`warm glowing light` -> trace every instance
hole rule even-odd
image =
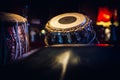
[[[105,19],[110,19],[110,15],[107,14],[103,14],[103,17],[107,18]]]
[[[104,27],[108,27],[113,24],[109,21],[107,22],[99,21],[101,22],[96,22],[96,25],[102,25]]]
[[[78,64],[80,61],[80,57],[76,55],[73,54],[72,51],[68,50],[62,53],[56,57],[53,63],[53,67],[55,68],[60,67],[60,64],[62,66],[62,70],[60,78],[60,80],[65,80],[63,79],[68,65],[68,63],[74,65]]]
[[[101,47],[106,47],[111,45],[108,44],[96,44],[96,46]]]
[[[113,13],[114,21],[117,21],[118,19],[118,12],[116,8]]]
[[[43,29],[42,31],[41,29],[41,33],[44,34],[47,32]]]
[[[114,14],[114,16],[117,16],[117,9],[115,9]]]
[[[105,36],[106,34],[105,40],[108,41],[109,40],[111,36],[111,32],[110,28],[106,28],[105,31]]]
[[[111,24],[112,12],[106,7],[101,7],[103,8],[99,8],[97,20],[96,25],[102,25],[104,27],[109,27],[112,23]]]
[[[108,28],[105,29],[105,34],[110,33],[110,29]]]
[[[115,25],[116,27],[119,26],[119,23],[120,22],[116,21],[112,24]]]
[[[61,78],[60,80],[63,80],[64,74],[65,74],[68,62],[69,61],[71,52],[69,51],[67,51],[59,55],[56,59],[56,61],[62,65],[62,69]]]
[[[99,8],[98,14],[97,21],[98,22],[102,21],[105,22],[111,21],[112,13],[107,7],[103,7]]]

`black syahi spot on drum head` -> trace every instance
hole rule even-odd
[[[59,20],[59,23],[63,24],[67,24],[75,22],[77,20],[76,17],[70,16],[66,16],[68,17],[64,17]]]

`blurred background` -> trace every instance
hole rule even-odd
[[[18,14],[26,18],[27,18],[29,26],[29,35],[31,47],[31,49],[43,46],[45,46],[44,39],[45,29],[44,31],[45,25],[48,21],[49,20],[55,16],[56,16],[62,13],[71,12],[78,12],[82,13],[86,15],[92,20],[92,24],[96,32],[98,40],[101,42],[99,43],[110,43],[117,44],[117,46],[120,42],[120,35],[119,37],[120,32],[119,25],[120,21],[119,16],[120,15],[119,4],[118,0],[81,0],[51,0],[53,1],[43,0],[44,1],[40,0],[41,1],[35,0],[1,0],[0,3],[0,11],[3,12],[9,12]],[[113,28],[109,28],[112,26],[114,26]]]

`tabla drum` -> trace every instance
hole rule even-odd
[[[21,56],[29,51],[29,43],[28,32],[27,19],[17,14],[12,13],[0,12],[0,62],[3,63],[7,63],[7,62],[16,60],[21,57]]]
[[[94,32],[91,22],[92,24],[92,20],[88,17],[85,15],[81,13],[74,12],[70,12],[68,13],[64,13],[56,16],[51,19],[46,23],[45,28],[47,32],[45,39],[45,41],[46,45],[59,44],[88,44],[93,43],[96,37],[96,35],[95,30]]]

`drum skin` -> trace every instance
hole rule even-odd
[[[87,26],[90,21],[90,19],[86,16],[82,14],[78,13],[63,13],[65,14],[61,14],[52,18],[53,19],[50,19],[46,25],[46,29],[51,32],[70,32],[78,30],[82,30],[83,28]]]
[[[0,53],[1,53],[0,55],[1,59],[0,57],[0,62],[1,64],[5,64],[16,60],[20,58],[21,56],[29,51],[29,40],[28,35],[27,31],[28,33],[27,19],[17,14],[4,12],[0,12],[0,50],[1,48]]]
[[[81,13],[74,12],[70,12],[68,13],[64,13],[56,16],[50,19],[46,24],[45,28],[47,32],[45,40],[45,42],[47,45],[58,44],[79,44],[77,43],[82,44],[87,44],[93,42],[94,38],[95,40],[96,35],[94,29],[93,31],[92,20],[90,18],[85,15]]]

